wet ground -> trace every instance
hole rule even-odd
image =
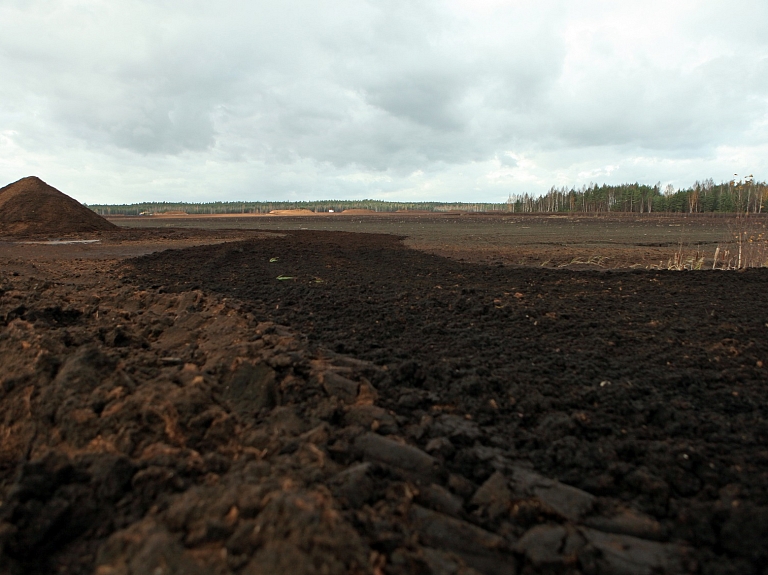
[[[395,236],[296,230],[277,237],[159,252],[136,259],[93,261],[6,258],[2,270],[0,353],[3,359],[3,504],[0,528],[5,572],[162,573],[762,573],[768,560],[768,428],[766,272],[684,272],[547,269],[461,262],[406,248]]]

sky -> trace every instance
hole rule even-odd
[[[753,174],[758,181],[768,179],[768,4],[765,0],[407,0],[284,0],[268,2],[257,0],[3,0],[0,4],[0,186],[32,174],[85,203],[164,201],[374,199],[405,201],[505,201],[509,194],[542,194],[552,186],[636,182],[684,187],[711,176],[717,182]]]

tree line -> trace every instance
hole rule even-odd
[[[756,182],[751,178],[717,184],[711,179],[695,182],[692,187],[676,190],[670,183],[662,189],[659,183],[653,186],[642,184],[601,185],[593,184],[579,188],[553,187],[544,195],[510,195],[508,202],[509,211],[526,213],[567,212],[635,212],[639,213],[666,212],[698,213],[707,212],[736,213],[760,213],[768,207],[768,185],[764,182]]]
[[[295,210],[302,209],[314,212],[341,212],[352,209],[362,209],[378,212],[399,212],[416,211],[439,212],[459,211],[466,212],[482,212],[507,211],[508,207],[507,203],[471,203],[415,202],[393,202],[367,199],[363,200],[280,201],[262,202],[255,201],[194,203],[180,202],[151,202],[116,205],[88,205],[90,209],[103,216],[116,215],[143,215],[177,213],[183,213],[195,215],[214,214],[266,214],[278,210]]]
[[[130,215],[135,216],[178,212],[195,215],[210,214],[266,214],[275,210],[305,209],[314,212],[341,212],[351,209],[364,209],[376,212],[400,212],[411,211],[448,212],[452,211],[473,212],[549,213],[562,212],[600,213],[605,212],[626,212],[647,213],[658,212],[699,213],[703,212],[738,213],[759,213],[768,208],[768,184],[748,178],[715,184],[712,179],[697,181],[690,188],[676,189],[670,184],[662,188],[660,182],[653,186],[639,183],[618,185],[592,184],[579,187],[553,187],[544,195],[510,194],[506,202],[498,203],[391,202],[378,200],[335,200],[284,202],[209,202],[205,203],[169,202],[151,202],[117,205],[92,205],[88,207],[100,215]]]

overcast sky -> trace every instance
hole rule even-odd
[[[764,0],[561,0],[386,0],[284,0],[269,2],[249,0],[1,0],[0,5],[0,185],[33,174],[86,203],[128,203],[147,200],[256,200],[348,198],[455,201],[504,201],[510,193],[543,193],[551,186],[634,181],[688,186],[698,179],[728,180],[735,173],[768,180],[768,3]]]

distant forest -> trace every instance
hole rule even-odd
[[[669,184],[663,190],[659,183],[653,186],[637,184],[605,185],[592,184],[579,188],[553,187],[544,195],[511,195],[505,203],[391,202],[376,200],[337,200],[286,202],[230,202],[184,203],[153,202],[124,205],[92,205],[88,207],[100,215],[147,215],[165,213],[209,214],[265,214],[275,210],[306,209],[315,212],[340,212],[351,209],[365,209],[377,212],[417,211],[442,212],[456,211],[473,212],[549,213],[566,212],[600,213],[605,212],[633,212],[637,213],[660,212],[694,213],[705,212],[736,213],[759,213],[768,208],[768,183],[749,180],[716,184],[711,179],[696,183],[689,188],[676,190]]]

